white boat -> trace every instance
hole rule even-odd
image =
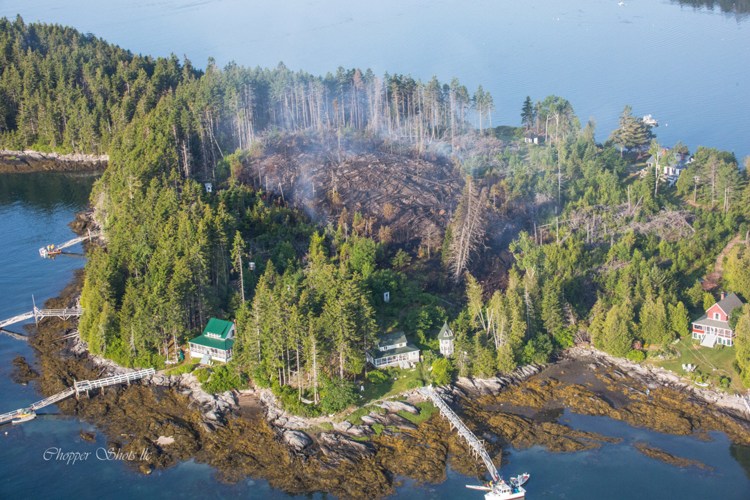
[[[491,491],[485,494],[485,500],[513,500],[525,498],[525,494],[526,490],[521,485],[513,486],[501,480],[494,484]]]
[[[642,121],[643,123],[652,127],[658,127],[658,122],[651,114],[647,114],[642,117]]]
[[[491,482],[484,485],[466,485],[467,488],[487,492],[485,495],[485,500],[513,500],[525,498],[525,490],[521,485],[525,483],[530,477],[529,473],[524,473],[509,480],[509,482],[505,482],[502,478],[497,482]]]
[[[511,485],[514,485],[521,486],[527,482],[530,477],[530,473],[524,473],[514,477],[511,477],[509,481]]]
[[[12,420],[12,424],[14,425],[18,424],[32,420],[36,418],[36,414],[33,412],[29,412],[31,413],[23,413],[19,414],[14,418]]]

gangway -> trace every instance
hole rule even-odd
[[[87,235],[74,238],[58,245],[51,244],[44,247],[39,248],[39,253],[42,258],[46,258],[53,257],[62,253],[62,250],[87,240],[98,237],[102,234],[100,232],[92,233],[89,231]]]
[[[65,320],[74,317],[78,317],[82,315],[83,311],[79,304],[71,308],[45,309],[41,309],[34,306],[32,311],[20,314],[16,316],[0,321],[0,330],[10,325],[34,318],[37,322],[41,319],[52,317],[60,318]]]
[[[92,381],[86,381],[86,380],[74,382],[74,386],[54,395],[32,404],[28,407],[15,410],[4,414],[0,414],[0,424],[9,422],[22,415],[33,413],[42,408],[59,402],[74,395],[78,396],[82,392],[87,392],[93,389],[124,383],[130,384],[131,382],[151,376],[155,374],[155,368],[149,368],[112,376]]]
[[[419,390],[422,394],[430,399],[440,412],[442,416],[448,420],[452,429],[456,429],[459,435],[466,441],[475,457],[480,458],[484,463],[493,481],[497,482],[500,478],[499,474],[489,454],[486,450],[482,441],[476,437],[472,431],[468,429],[462,421],[450,407],[445,402],[442,397],[430,386],[420,388]]]

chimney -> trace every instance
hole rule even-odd
[[[720,300],[724,300],[726,296],[726,292],[724,291],[722,291],[720,295]]]

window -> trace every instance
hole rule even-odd
[[[720,313],[716,312],[715,314],[714,312],[714,319],[716,320],[720,320]]]

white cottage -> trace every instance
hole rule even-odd
[[[199,358],[203,364],[210,364],[211,359],[227,363],[231,359],[233,354],[235,327],[234,322],[214,318],[210,318],[206,327],[201,335],[189,341],[190,351],[191,358]]]
[[[383,336],[379,339],[378,348],[366,352],[366,358],[368,362],[377,368],[392,366],[408,367],[415,363],[419,362],[420,356],[420,351],[416,346],[409,345],[403,332],[395,332]]]

